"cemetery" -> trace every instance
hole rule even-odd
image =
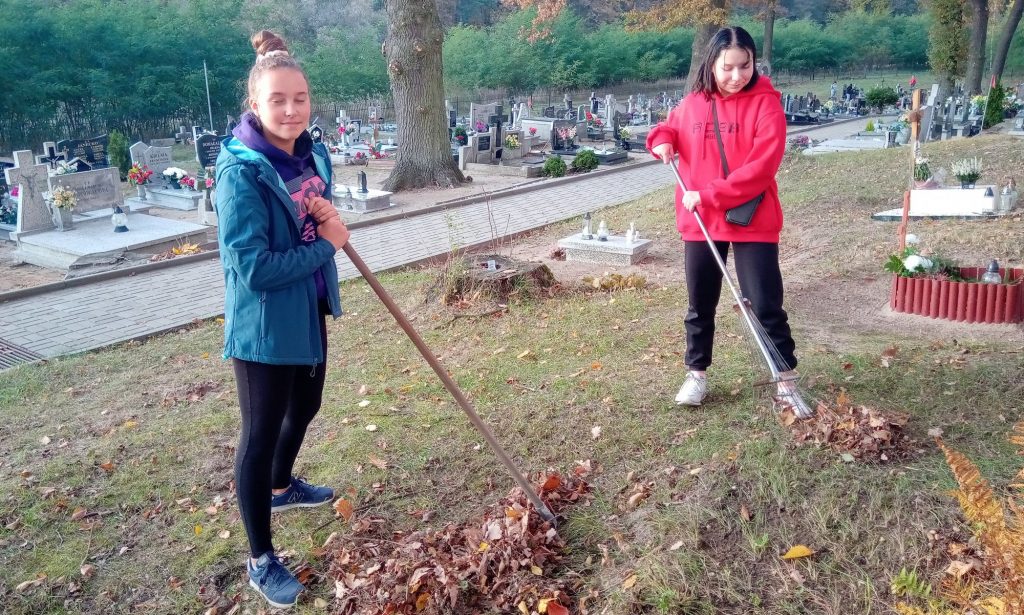
[[[1023,615],[1024,603],[1022,478],[1024,374],[1024,69],[1017,0],[1002,3],[946,2],[821,3],[651,2],[627,10],[613,3],[510,2],[232,3],[97,3],[10,3],[2,26],[15,77],[0,118],[0,600],[3,614],[68,613],[278,613],[270,574],[303,586],[290,612],[307,615],[895,613],[902,615]],[[780,166],[755,176],[734,140],[727,156],[697,121],[688,137],[709,156],[667,164],[647,151],[646,139],[690,91],[706,36],[721,19],[743,25],[758,48],[755,66],[781,94],[759,100],[787,117]],[[252,102],[274,171],[261,164],[255,190],[215,167],[224,143]],[[258,70],[290,59],[250,38],[262,26],[283,30],[302,74]],[[304,162],[295,137],[326,145],[332,172],[329,195]],[[742,46],[720,57],[743,75]],[[737,86],[706,70],[723,96]],[[702,325],[701,300],[718,308]],[[222,209],[240,201],[269,210]]]

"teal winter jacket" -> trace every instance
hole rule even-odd
[[[216,205],[220,254],[225,277],[225,336],[224,357],[271,364],[292,365],[315,365],[325,361],[321,344],[320,317],[314,272],[319,269],[326,285],[330,312],[336,318],[341,315],[337,266],[334,260],[336,250],[330,242],[320,237],[313,243],[303,244],[300,237],[300,223],[294,211],[295,206],[282,180],[265,156],[247,147],[234,137],[226,137],[216,164]],[[332,171],[328,152],[322,144],[315,144],[313,154],[317,173],[328,187],[327,199],[331,201]]]

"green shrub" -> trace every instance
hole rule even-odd
[[[597,168],[599,161],[595,152],[591,150],[583,150],[575,156],[571,164],[573,170],[579,172],[588,172]]]
[[[875,130],[875,125],[873,121],[874,120],[869,120],[867,123],[865,128],[866,132],[874,132]]]
[[[131,167],[131,163],[127,138],[123,134],[116,130],[110,132],[108,142],[108,161],[110,165],[119,169],[121,182],[127,179],[128,172]]]
[[[550,177],[561,177],[565,175],[567,170],[567,166],[560,156],[549,156],[545,162],[543,168],[544,175]]]
[[[1003,121],[1004,117],[1004,103],[1006,96],[1006,91],[999,82],[990,91],[987,98],[987,103],[984,107],[984,113],[983,128],[989,128]]]
[[[868,90],[865,96],[865,100],[870,107],[880,110],[887,105],[894,105],[899,101],[899,97],[894,89],[887,87],[877,87]]]

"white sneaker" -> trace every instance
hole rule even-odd
[[[707,378],[700,376],[689,370],[685,380],[675,398],[676,405],[700,406],[707,393]]]

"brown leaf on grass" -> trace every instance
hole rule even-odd
[[[385,460],[375,455],[371,454],[368,457],[368,462],[372,465],[382,470],[387,469],[388,465]]]
[[[346,498],[339,498],[334,504],[334,509],[339,516],[346,522],[350,521],[354,514],[354,509],[352,504]]]
[[[76,507],[72,513],[71,517],[71,521],[77,521],[81,519],[85,518],[88,513],[87,509],[83,507]]]
[[[89,564],[83,564],[80,568],[80,573],[84,578],[89,579],[94,575],[96,570],[96,566]]]
[[[551,602],[547,604],[547,615],[569,615],[569,610],[557,602]]]
[[[634,587],[637,583],[638,579],[636,574],[632,574],[623,581],[622,586],[623,589],[628,590]]]
[[[19,583],[15,588],[15,592],[23,592],[39,586],[46,580],[47,576],[41,572],[35,579],[30,580]]]
[[[833,405],[820,401],[813,417],[805,420],[797,420],[788,408],[779,414],[779,422],[789,428],[795,440],[801,444],[813,444],[834,450],[846,459],[847,454],[854,459],[886,461],[894,459],[908,459],[914,452],[917,444],[903,431],[909,417],[905,414],[887,413],[865,406],[854,406],[843,389]]]
[[[752,516],[749,510],[745,504],[741,504],[740,511],[740,515],[743,520],[747,522],[751,522]]]
[[[99,467],[103,470],[109,473],[113,471],[116,465],[111,461],[113,460],[108,460],[103,463],[99,464]]]
[[[298,581],[304,585],[309,583],[310,579],[314,577],[316,573],[314,569],[307,564],[302,564],[293,574]]]
[[[541,488],[541,492],[555,491],[561,484],[561,477],[557,474],[550,474],[543,484]]]

